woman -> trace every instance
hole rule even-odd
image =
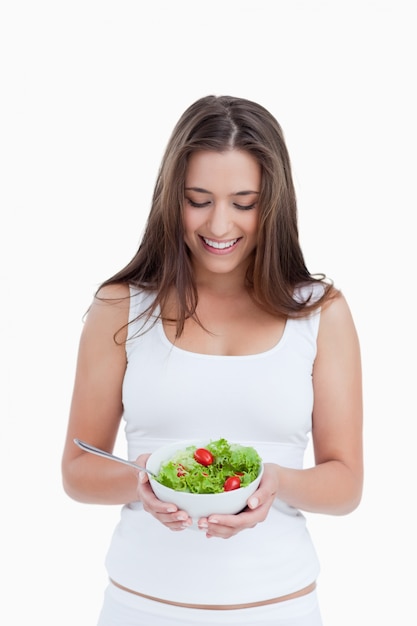
[[[106,563],[110,581],[98,625],[273,624],[284,626],[319,626],[321,622],[315,588],[320,566],[301,511],[341,515],[353,511],[360,502],[363,478],[360,346],[345,297],[322,275],[313,277],[306,268],[298,237],[296,202],[289,158],[280,125],[260,104],[239,98],[207,96],[190,105],[177,123],[163,158],[143,239],[135,256],[125,268],[101,285],[91,306],[83,329],[62,468],[66,494],[81,502],[124,505],[108,551]],[[266,465],[261,484],[240,515],[213,515],[199,520],[197,530],[185,512],[155,498],[145,474],[79,450],[72,440],[76,437],[111,452],[123,418],[130,457],[143,466],[152,450],[172,440],[212,440],[221,438],[255,447]],[[311,432],[316,466],[303,468],[303,455]]]

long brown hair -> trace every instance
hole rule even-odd
[[[299,241],[297,221],[297,206],[289,156],[281,127],[275,118],[261,105],[242,98],[210,95],[197,100],[182,115],[174,128],[163,157],[155,185],[151,206],[144,234],[137,252],[127,266],[102,284],[126,283],[155,293],[153,304],[145,313],[152,315],[159,305],[162,311],[173,288],[177,298],[177,335],[181,334],[186,318],[195,317],[198,295],[194,281],[188,249],[185,243],[182,216],[186,170],[189,157],[195,151],[208,150],[220,152],[231,149],[245,150],[253,156],[261,166],[261,187],[259,199],[259,220],[258,243],[247,273],[247,285],[252,296],[258,304],[271,313],[284,318],[305,315],[328,299],[333,291],[331,282],[323,274],[312,276],[306,267]],[[319,299],[307,298],[303,300],[294,297],[294,287],[318,282],[323,283],[323,294]]]

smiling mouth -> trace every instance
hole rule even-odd
[[[215,241],[201,236],[201,238],[206,245],[212,248],[219,250],[225,250],[232,247],[238,242],[240,238],[237,238],[232,240],[220,242],[221,241]]]

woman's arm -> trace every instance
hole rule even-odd
[[[82,502],[112,504],[120,504],[137,500],[137,472],[133,469],[82,451],[72,442],[75,437],[108,451],[113,450],[122,414],[122,383],[126,366],[125,343],[126,333],[117,333],[118,342],[114,342],[114,335],[128,322],[129,300],[129,291],[126,285],[109,285],[99,293],[100,298],[95,298],[88,313],[80,340],[74,387],[66,439],[62,461],[62,473],[64,489],[71,498]]]

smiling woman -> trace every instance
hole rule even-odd
[[[123,505],[119,523],[110,542],[106,563],[110,580],[98,626],[212,624],[321,626],[321,620],[315,588],[320,566],[302,511],[342,515],[356,509],[362,496],[362,413],[360,352],[355,328],[346,300],[323,275],[313,276],[306,267],[298,238],[297,210],[290,163],[281,128],[273,116],[259,104],[239,98],[207,96],[192,104],[180,118],[167,145],[157,179],[146,229],[137,253],[124,268],[101,285],[90,308],[82,334],[62,468],[65,490],[76,501]],[[232,515],[218,511],[198,517],[196,533],[188,510],[156,497],[145,473],[81,451],[72,441],[77,437],[107,451],[112,450],[123,418],[130,459],[142,466],[159,447],[180,442],[227,440],[256,449],[263,463],[258,484],[240,512]],[[304,468],[304,453],[311,434],[316,465]],[[194,575],[196,554],[204,563],[204,581]],[[251,572],[234,584],[237,572]],[[178,563],[187,578],[175,574]]]

